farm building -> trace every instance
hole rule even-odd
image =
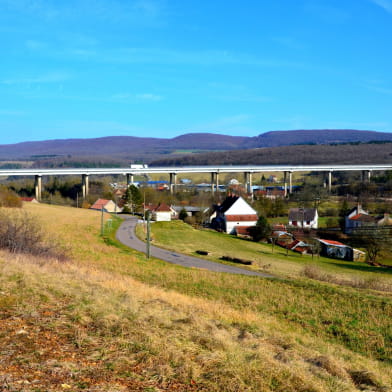
[[[321,246],[321,250],[320,255],[331,258],[353,261],[353,248],[350,247],[340,242],[336,241],[319,239]]]

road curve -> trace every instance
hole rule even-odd
[[[208,270],[215,272],[221,272],[268,278],[274,278],[274,276],[267,274],[218,263],[195,257],[190,256],[159,248],[155,246],[151,246],[150,251],[152,256],[170,263],[179,265],[190,268],[198,268]],[[146,244],[138,238],[135,233],[135,229],[138,221],[137,217],[129,216],[123,216],[124,221],[117,231],[116,238],[125,245],[136,250],[144,253],[146,250]]]

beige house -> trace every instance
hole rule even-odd
[[[90,208],[90,209],[97,210],[101,211],[103,208],[104,212],[112,213],[118,213],[122,212],[122,208],[121,208],[115,203],[111,200],[103,199],[98,199]]]

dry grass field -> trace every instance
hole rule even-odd
[[[381,293],[309,281],[305,278],[274,280],[190,270],[145,257],[116,243],[112,234],[100,237],[100,212],[45,205],[26,205],[25,209],[36,216],[46,230],[49,240],[59,242],[67,251],[68,259],[64,261],[0,252],[0,390],[9,391],[209,391],[387,391],[392,386],[391,363],[391,299]]]

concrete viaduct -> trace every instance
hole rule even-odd
[[[35,180],[35,195],[38,200],[41,200],[42,186],[42,176],[65,176],[63,175],[81,176],[82,182],[82,193],[84,198],[89,194],[89,176],[94,175],[122,175],[126,176],[127,184],[133,184],[135,175],[158,174],[168,174],[170,179],[170,191],[175,190],[177,182],[177,175],[191,173],[210,173],[211,177],[211,191],[214,192],[218,189],[219,183],[219,175],[222,173],[243,173],[247,190],[250,191],[252,186],[252,181],[254,173],[282,172],[284,175],[284,185],[285,195],[292,192],[292,174],[296,172],[308,172],[312,171],[325,172],[327,179],[328,190],[331,191],[332,177],[333,172],[348,171],[358,171],[362,172],[364,181],[369,180],[373,171],[392,170],[392,164],[369,164],[365,165],[277,165],[221,166],[158,167],[138,168],[93,168],[41,169],[14,169],[0,170],[0,177],[17,176],[34,176]]]

